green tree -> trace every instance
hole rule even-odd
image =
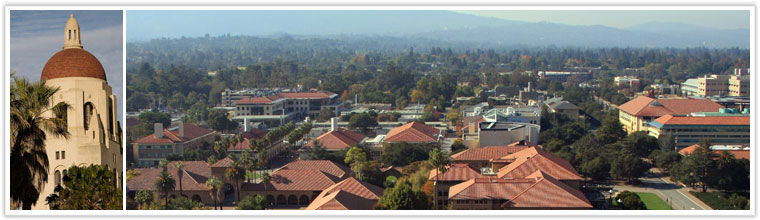
[[[30,84],[26,79],[13,77],[14,79],[10,87],[10,141],[11,145],[10,158],[10,198],[13,203],[20,204],[22,209],[28,210],[36,203],[48,179],[49,163],[46,150],[46,141],[49,135],[53,137],[62,137],[68,139],[70,135],[67,128],[66,112],[71,107],[65,102],[52,103],[52,97],[60,89],[47,86],[45,80]]]
[[[618,205],[623,209],[628,210],[646,210],[646,206],[641,199],[637,194],[626,190],[618,194],[619,195],[614,198],[618,201]]]
[[[235,186],[236,195],[236,201],[239,202],[240,181],[244,179],[245,177],[245,171],[242,167],[238,161],[236,161],[232,163],[231,167],[227,168],[225,172],[225,178],[232,182],[234,182]]]
[[[610,164],[600,157],[597,157],[592,160],[584,161],[579,168],[579,172],[585,176],[597,181],[604,180],[608,178],[610,173]]]
[[[360,114],[356,114],[352,116],[351,117],[349,121],[349,128],[352,129],[361,129],[362,133],[366,133],[370,127],[371,128],[378,126],[377,120],[376,117],[372,117],[367,113],[362,113]]]
[[[179,185],[180,195],[184,196],[183,191],[182,184],[182,180],[184,173],[184,166],[182,162],[183,161],[177,161],[174,165],[177,170],[177,173]]]
[[[429,155],[428,153],[431,147],[425,144],[413,143],[402,142],[400,143],[384,143],[381,158],[382,162],[386,165],[390,165],[403,166],[407,165],[415,161],[427,160]]]
[[[316,119],[316,120],[321,122],[328,121],[332,118],[336,116],[335,113],[331,110],[326,108],[321,110],[320,111]]]
[[[421,191],[416,191],[412,189],[412,185],[407,179],[400,179],[393,188],[386,189],[385,193],[381,196],[377,204],[377,209],[390,210],[421,210],[428,209],[428,199],[426,194]]]
[[[620,155],[615,158],[611,164],[610,171],[611,175],[618,178],[622,178],[631,183],[636,181],[650,168],[648,163],[637,157],[629,154]]]
[[[437,198],[437,186],[439,173],[444,173],[448,171],[448,167],[451,163],[447,155],[443,152],[439,151],[438,147],[429,152],[429,162],[436,170],[436,181],[434,184],[434,199],[433,197],[435,209],[438,209]]]
[[[212,176],[206,181],[205,186],[212,188],[209,192],[214,200],[214,210],[217,210],[218,201],[221,195],[222,188],[223,184],[223,182],[219,180],[216,176]]]
[[[236,122],[230,121],[227,117],[227,112],[223,110],[213,110],[209,112],[209,113],[207,121],[206,121],[210,128],[217,131],[226,131],[236,129],[238,125],[237,124]]]
[[[625,138],[626,144],[626,151],[634,154],[640,157],[645,157],[649,155],[653,150],[659,149],[660,146],[658,142],[657,138],[651,136],[645,131],[639,131],[632,134]]]
[[[734,209],[738,210],[747,209],[749,202],[749,201],[746,197],[740,196],[736,193],[733,193],[728,199],[731,206]]]
[[[122,210],[122,191],[117,186],[117,182],[115,174],[105,165],[91,165],[86,167],[73,166],[69,168],[67,173],[63,178],[63,185],[56,186],[55,193],[47,197],[48,204],[53,209],[76,210]]]
[[[256,195],[254,196],[248,195],[241,200],[238,205],[237,210],[265,210],[266,208],[267,202],[265,197],[261,195]]]
[[[626,137],[626,133],[623,129],[622,124],[620,124],[619,119],[609,114],[603,121],[601,126],[598,130],[596,134],[601,144],[604,145],[614,143]]]
[[[166,113],[157,112],[153,112],[147,111],[148,112],[143,112],[138,115],[138,119],[142,121],[143,125],[147,126],[152,130],[154,122],[155,123],[162,123],[164,128],[168,127],[171,123],[171,119],[169,115]]]
[[[366,154],[362,149],[356,146],[352,146],[347,152],[344,161],[346,164],[350,164],[351,169],[357,174],[357,178],[362,179],[362,175],[369,167],[369,165]]]
[[[179,197],[170,199],[170,204],[168,207],[169,210],[194,210],[199,209],[203,207],[203,204],[197,201],[192,200],[186,197],[181,196]]]
[[[144,209],[145,207],[149,207],[152,202],[153,202],[154,196],[152,191],[150,190],[141,190],[136,193],[135,197],[135,201],[139,204],[141,209]]]
[[[163,197],[165,198],[166,208],[167,210],[169,202],[168,204],[169,193],[175,189],[175,180],[169,176],[168,172],[164,169],[160,174],[155,181],[154,185],[156,190],[157,191],[161,192]]]

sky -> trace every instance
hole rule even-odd
[[[750,25],[749,11],[713,10],[709,11],[701,10],[637,10],[564,10],[560,11],[518,10],[511,11],[457,11],[457,12],[489,17],[530,22],[539,22],[544,21],[556,23],[575,25],[601,25],[618,28],[625,28],[636,25],[651,22],[667,22],[682,23],[721,29],[749,29]]]
[[[74,14],[80,26],[81,34],[81,42],[85,50],[94,55],[101,63],[106,72],[108,83],[112,88],[112,92],[117,98],[119,119],[124,127],[122,108],[123,92],[123,20],[122,11],[66,11],[62,10],[50,11],[11,10],[10,15],[10,69],[17,72],[17,75],[32,81],[38,81],[44,66],[48,59],[62,49],[64,38],[64,28],[70,14]]]

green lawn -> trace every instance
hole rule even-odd
[[[655,194],[651,193],[641,192],[637,192],[635,193],[639,196],[646,206],[648,210],[672,210],[672,208],[663,200]]]
[[[736,209],[731,206],[729,199],[729,195],[725,193],[719,192],[698,192],[690,191],[690,193],[708,205],[712,208],[716,210],[729,210]]]

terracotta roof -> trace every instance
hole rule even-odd
[[[182,186],[183,190],[191,190],[189,191],[197,190],[201,191],[210,190],[205,185],[206,180],[211,176],[211,171],[209,165],[204,161],[182,161],[184,173],[182,177]],[[156,178],[160,175],[162,169],[158,167],[153,168],[140,168],[133,169],[141,174],[127,182],[127,189],[131,191],[148,190],[156,191],[154,186]],[[178,180],[177,172],[177,168],[175,168],[176,161],[172,161],[167,164],[167,170],[170,177]],[[179,181],[176,182],[175,191],[179,191]]]
[[[135,141],[135,143],[142,144],[152,144],[156,143],[160,144],[179,143],[186,142],[191,140],[214,132],[214,131],[209,129],[192,124],[188,123],[183,123],[185,137],[180,137],[179,131],[178,127],[174,127],[169,129],[163,129],[163,137],[157,138],[154,134],[150,134],[142,138]]]
[[[311,92],[287,92],[279,93],[280,96],[285,98],[294,99],[314,99],[331,98],[329,97],[337,94],[331,92],[325,91],[313,91]]]
[[[559,157],[546,152],[537,147],[530,147],[528,148],[507,156],[500,158],[503,159],[514,159],[515,161],[501,168],[498,173],[497,176],[501,178],[521,178],[529,175],[533,173],[537,170],[543,170],[553,177],[560,180],[581,180],[583,179],[569,162]]]
[[[717,158],[718,155],[719,157],[720,151],[727,151],[734,155],[735,159],[747,159],[749,160],[751,156],[750,157],[751,153],[750,150],[714,150],[713,151]],[[692,154],[699,146],[700,148],[699,144],[696,144],[689,146],[678,151],[680,154],[685,156],[688,155]]]
[[[249,131],[241,133],[244,138],[253,139],[259,139],[264,137],[268,132],[269,131],[261,129],[255,128],[249,128]]]
[[[683,115],[695,112],[716,112],[725,107],[708,99],[655,99],[644,96],[640,96],[619,106],[619,109],[629,114],[636,116],[662,116],[668,114],[678,114]]]
[[[454,200],[471,200],[492,199],[496,200],[500,199],[507,200],[501,207],[530,208],[591,208],[593,207],[582,192],[567,185],[538,170],[525,178],[513,179],[507,179],[492,177],[474,179],[452,186],[449,192],[449,199]]]
[[[389,131],[383,141],[393,143],[398,142],[421,143],[437,142],[440,131],[435,128],[416,121],[411,122],[406,124],[395,128]]]
[[[438,173],[438,181],[465,181],[476,178],[482,177],[480,172],[471,167],[467,164],[458,163],[454,163],[449,166],[447,171],[445,173],[435,172],[438,170],[433,168],[430,172],[428,180],[432,181],[436,181],[436,173]]]
[[[351,174],[351,170],[347,167],[328,160],[298,160],[287,164],[279,170],[284,170],[288,169],[293,170],[302,170],[306,169],[311,170],[317,170],[322,171],[326,173],[341,179],[346,177]]]
[[[501,207],[530,208],[592,208],[593,206],[588,200],[582,192],[563,183],[546,174],[539,170],[526,177],[537,179],[536,183],[529,188],[522,192],[505,203]]]
[[[469,161],[473,160],[488,161],[492,159],[497,159],[514,153],[529,148],[526,146],[487,146],[489,147],[477,148],[472,148],[455,154],[451,156],[452,161]]]
[[[395,170],[399,172],[400,174],[403,170],[403,167],[400,167],[391,165],[391,166],[381,168],[380,171],[382,172],[386,172],[390,170]]]
[[[232,167],[232,164],[234,161],[228,157],[226,157],[222,159],[217,161],[217,162],[211,165],[210,167],[218,168],[219,167],[223,168]]]
[[[230,151],[243,151],[247,149],[250,149],[250,144],[249,146],[250,139],[248,138],[244,138],[242,142],[239,142],[234,145],[230,145],[227,150]]]
[[[40,79],[43,80],[47,80],[66,77],[88,77],[100,79],[106,81],[106,75],[104,69],[98,59],[90,53],[83,49],[77,48],[71,48],[67,49],[64,49],[51,56],[43,68]]]
[[[271,104],[271,103],[285,98],[277,94],[276,94],[265,97],[250,97],[241,99],[236,102],[236,104]]]
[[[383,189],[374,185],[350,177],[338,183],[337,183],[322,191],[312,202],[306,209],[309,210],[354,210],[358,209],[363,210],[367,210],[372,209],[382,195],[383,193]]]
[[[241,190],[246,191],[262,191],[266,190],[287,191],[321,191],[328,188],[334,184],[340,181],[340,178],[316,169],[281,169],[271,174],[269,182],[256,184],[246,183],[241,187]]]
[[[669,114],[658,118],[654,121],[659,123],[663,125],[745,125],[750,126],[750,116],[698,116],[694,117],[688,116],[674,116]]]
[[[339,129],[335,131],[329,131],[325,133],[314,139],[314,141],[319,141],[322,146],[327,149],[344,149],[351,146],[355,145],[361,142],[365,137],[364,135],[341,128],[337,128]],[[314,142],[313,141],[306,145],[307,148],[312,146]]]

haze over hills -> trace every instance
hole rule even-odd
[[[615,28],[597,25],[591,26],[569,25],[544,22],[525,22],[478,16],[447,11],[240,11],[206,11],[202,13],[183,11],[166,11],[157,17],[154,12],[127,11],[127,41],[132,42],[160,38],[200,37],[207,34],[214,36],[227,34],[264,36],[279,33],[328,37],[347,34],[352,35],[388,36],[404,38],[425,38],[453,43],[466,43],[484,47],[547,46],[598,47],[698,47],[723,48],[730,47],[749,48],[749,29],[719,29],[678,23],[650,22],[626,28]]]

